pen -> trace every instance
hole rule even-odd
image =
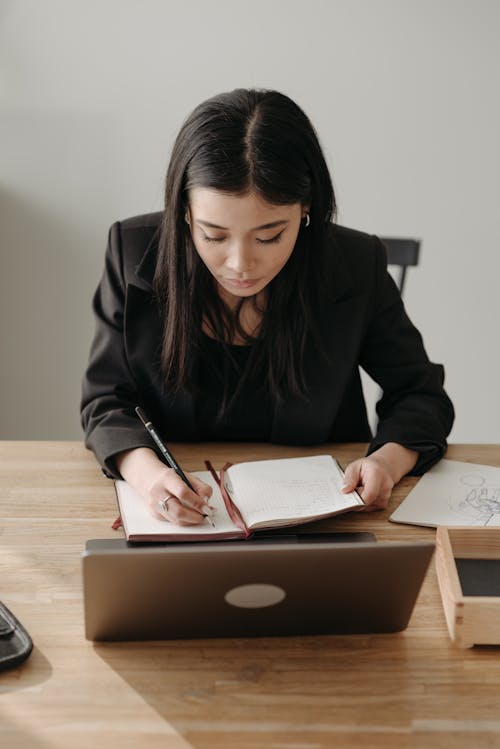
[[[196,490],[194,488],[180,467],[172,454],[157,433],[152,423],[141,408],[137,405],[135,411],[141,421],[150,434],[152,438],[158,447],[167,464],[172,468],[181,479],[193,492],[197,494]],[[179,501],[187,507],[196,511],[196,513],[200,511],[179,499]],[[208,518],[213,526],[216,527],[209,515],[201,513],[204,517]]]

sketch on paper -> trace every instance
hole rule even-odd
[[[459,477],[460,487],[460,495],[449,505],[452,511],[461,515],[465,522],[484,525],[493,524],[498,525],[500,520],[500,486],[489,484],[481,474],[464,474]]]

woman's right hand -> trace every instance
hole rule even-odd
[[[212,493],[212,488],[207,484],[196,477],[186,473],[186,476],[196,491],[192,491],[177,474],[173,469],[166,466],[156,455],[153,450],[146,448],[136,448],[119,454],[115,460],[118,470],[122,476],[148,503],[152,516],[181,525],[191,525],[198,524],[204,521],[206,515],[211,517],[213,510],[208,501]]]

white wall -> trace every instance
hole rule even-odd
[[[0,303],[1,362],[0,439],[80,439],[78,410],[81,378],[93,329],[89,302],[101,271],[108,226],[116,219],[161,208],[164,173],[173,139],[184,117],[198,102],[218,92],[240,86],[276,87],[296,99],[315,123],[332,170],[342,223],[382,235],[414,236],[423,239],[421,267],[410,271],[406,293],[407,308],[422,332],[431,358],[446,365],[448,390],[457,407],[452,442],[500,442],[499,251],[500,3],[495,0],[319,0],[187,1],[182,3],[154,0],[21,0],[0,3]]]

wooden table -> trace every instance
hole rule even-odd
[[[86,539],[116,536],[109,526],[117,513],[111,481],[102,477],[93,456],[78,442],[0,442],[0,598],[22,621],[36,643],[33,654],[21,668],[0,674],[0,747],[7,749],[63,749],[134,748],[200,749],[273,747],[283,749],[421,747],[427,749],[438,747],[500,747],[500,648],[486,646],[460,651],[449,641],[433,564],[426,578],[408,629],[400,634],[94,644],[84,640],[80,556]],[[344,515],[321,525],[337,530],[373,530],[380,540],[434,539],[434,530],[387,523],[388,516],[416,481],[406,478],[395,490],[388,512]],[[319,451],[260,445],[177,445],[173,451],[187,470],[203,469],[202,458],[211,457],[218,468],[224,461],[313,454]],[[499,445],[455,446],[449,448],[448,458],[500,465]],[[363,445],[329,446],[342,464],[363,454]]]

